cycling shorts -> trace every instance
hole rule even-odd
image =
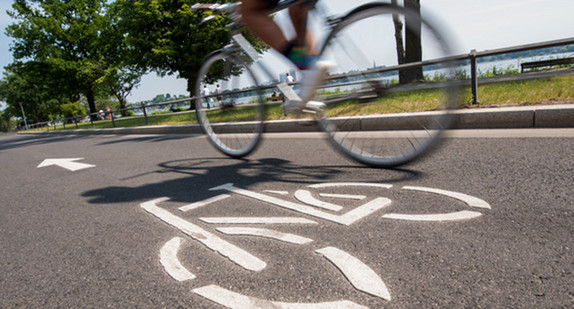
[[[258,0],[260,1],[267,4],[268,8],[272,8],[276,7],[278,3],[281,0]]]

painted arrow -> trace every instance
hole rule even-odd
[[[73,161],[83,160],[85,158],[67,158],[65,159],[46,159],[36,167],[39,168],[49,166],[56,165],[69,170],[71,171],[75,171],[87,168],[94,167],[96,166],[94,165],[76,162]]]

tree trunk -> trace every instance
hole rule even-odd
[[[96,114],[97,112],[95,104],[95,94],[93,89],[92,88],[88,88],[85,95],[86,95],[86,99],[87,99],[90,111],[91,117],[94,120],[96,120],[97,116]]]
[[[421,29],[421,23],[419,18],[406,18],[405,45],[405,63],[409,63],[422,61]],[[402,84],[425,80],[424,79],[422,67],[404,70],[403,75],[403,79],[399,82]],[[420,0],[404,0],[405,7],[414,10],[420,17]]]
[[[397,64],[405,64],[405,52],[403,38],[403,22],[401,21],[401,17],[397,14],[393,14],[393,20],[395,32],[395,36],[397,55]],[[403,71],[399,71],[399,81],[404,80]],[[394,5],[398,5],[398,0],[393,0],[390,2]]]
[[[114,92],[114,94],[116,98],[118,101],[120,107],[119,107],[121,111],[120,112],[123,118],[127,116],[127,110],[125,110],[127,106],[126,96],[118,92]]]
[[[197,73],[194,72],[189,74],[192,75],[186,80],[188,81],[187,90],[189,91],[190,95],[190,110],[195,110],[195,101],[193,98],[195,94],[195,86],[197,79],[198,78]]]

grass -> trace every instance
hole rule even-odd
[[[501,83],[495,83],[483,85],[479,85],[478,95],[481,106],[502,105],[513,104],[522,105],[543,104],[566,103],[574,103],[574,76],[561,76],[559,77],[541,79],[517,81]],[[472,97],[470,93],[470,89],[465,89],[465,96],[467,104],[470,104]]]
[[[478,90],[479,105],[472,105],[472,95],[470,87],[463,87],[459,107],[480,108],[478,107],[507,106],[511,105],[518,106],[542,104],[574,103],[574,76],[562,76],[550,78],[496,83],[479,85]],[[348,102],[340,103],[329,108],[329,114],[343,116],[395,113],[409,111],[424,111],[433,110],[437,108],[442,96],[441,91],[434,89],[426,89],[428,90],[410,91],[390,94],[373,104],[364,104],[358,108],[355,102]]]
[[[496,83],[480,85],[478,89],[479,105],[472,105],[471,87],[464,87],[460,107],[475,107],[495,106],[548,104],[565,103],[574,103],[574,76],[559,76],[559,77]],[[441,91],[433,89],[410,91],[386,95],[379,103],[385,104],[364,104],[359,110],[353,102],[340,103],[330,108],[330,113],[341,115],[367,114],[400,112],[406,110],[410,111],[431,110],[436,108],[441,96]],[[195,112],[181,112],[148,116],[148,125],[179,125],[197,123]],[[239,121],[250,120],[254,118],[255,108],[248,106],[243,107],[213,111],[215,121]],[[266,120],[276,120],[292,118],[295,116],[284,116],[281,104],[267,104],[266,109]],[[129,117],[115,120],[115,127],[133,127],[146,125],[144,117]],[[113,128],[111,120],[95,121],[92,128]],[[93,125],[89,122],[77,124],[79,129],[91,129]],[[76,129],[75,124],[67,124],[65,129]],[[401,110],[392,107],[400,104]],[[55,129],[63,129],[63,126],[59,126]],[[409,102],[405,106],[404,102]]]

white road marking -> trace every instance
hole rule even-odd
[[[291,202],[280,199],[255,192],[242,189],[235,187],[230,183],[209,189],[212,190],[224,190],[242,195],[285,208],[337,223],[345,225],[350,225],[363,218],[391,204],[391,200],[386,198],[378,197],[342,215],[336,215],[324,212],[315,208],[309,206]]]
[[[215,224],[317,224],[317,222],[308,219],[295,217],[201,217],[198,219],[206,223]]]
[[[408,186],[404,186],[403,189],[410,190],[420,191],[434,193],[451,197],[462,201],[470,205],[468,206],[488,209],[492,209],[489,204],[483,200],[472,196],[460,193],[439,189],[423,187]]]
[[[36,167],[39,168],[54,165],[61,166],[59,167],[65,168],[71,171],[75,171],[88,168],[95,167],[95,165],[88,164],[84,163],[74,162],[75,161],[82,160],[85,158],[70,158],[66,159],[46,159]]]
[[[160,250],[160,262],[163,266],[167,273],[173,278],[178,281],[184,281],[194,279],[196,276],[187,270],[179,261],[177,257],[177,253],[183,239],[179,237],[175,237],[166,243]]]
[[[155,205],[157,203],[169,200],[169,198],[165,197],[149,201],[141,204],[141,207],[163,221],[177,228],[194,239],[198,241],[210,249],[215,251],[224,256],[245,269],[255,271],[261,271],[266,267],[266,263],[258,258],[232,244],[229,243],[209,232],[204,230],[198,226],[177,216],[166,210]]]
[[[341,182],[339,183],[326,183],[310,185],[309,187],[312,188],[324,188],[331,187],[350,186],[354,186],[371,187],[375,187],[389,189],[393,186],[389,184],[364,183],[363,183]]]
[[[288,191],[284,191],[270,190],[264,190],[264,192],[272,193],[282,195],[286,195],[290,193]]]
[[[367,309],[369,308],[347,300],[318,303],[297,303],[277,302],[255,298],[236,293],[215,285],[210,285],[199,288],[193,289],[192,292],[210,300],[218,304],[229,308],[238,309],[274,308],[279,309],[330,309],[334,308],[341,309]]]
[[[293,234],[276,231],[268,229],[261,228],[241,227],[221,227],[216,229],[224,234],[233,235],[242,235],[257,236],[269,238],[289,243],[303,245],[312,242],[313,240],[308,238]]]
[[[325,197],[337,198],[350,199],[361,200],[366,198],[366,196],[364,195],[357,195],[339,194],[321,193],[319,193],[320,196]]]
[[[178,208],[180,210],[186,212],[184,211],[189,211],[197,208],[202,207],[211,203],[226,199],[227,198],[231,196],[227,194],[222,194],[201,201],[186,205]]]
[[[344,207],[330,203],[315,199],[308,190],[297,190],[294,195],[296,199],[309,205],[329,210],[334,211],[340,211]]]
[[[355,288],[366,293],[382,298],[391,301],[391,296],[386,286],[379,276],[370,268],[358,259],[339,249],[334,247],[327,247],[316,251],[316,252],[321,254],[335,265],[343,274]]]
[[[382,216],[382,218],[393,219],[405,220],[416,221],[454,221],[472,219],[481,216],[482,214],[478,212],[470,211],[461,211],[457,212],[441,214],[393,214],[393,213]]]

